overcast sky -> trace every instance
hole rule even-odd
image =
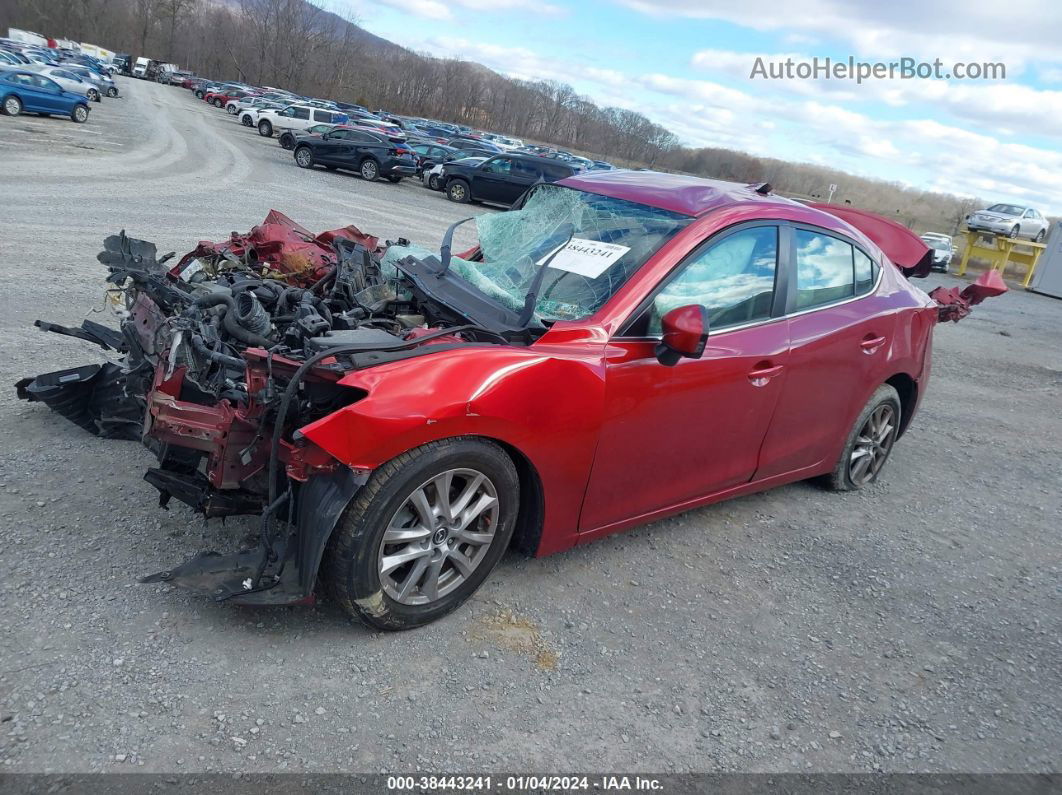
[[[729,147],[768,156],[834,166],[850,172],[953,193],[1029,203],[1051,214],[1062,214],[1062,45],[1062,3],[1055,0],[967,0],[864,2],[834,0],[652,0],[316,0],[327,8],[353,11],[367,30],[417,51],[478,61],[501,73],[531,79],[562,79],[599,103],[635,109],[673,130],[685,144]],[[1006,80],[879,80],[862,83],[838,80],[761,80],[748,77],[758,55],[768,61],[811,57],[889,62],[904,56],[929,61],[940,57],[947,71],[956,61],[1003,62]]]

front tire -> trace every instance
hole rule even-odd
[[[12,117],[20,115],[23,107],[20,99],[16,96],[12,95],[4,99],[3,104],[3,110],[4,114]]]
[[[84,123],[87,121],[89,114],[88,108],[83,105],[76,105],[72,111],[70,117],[73,122],[78,123]]]
[[[258,125],[258,131],[261,136],[268,137],[272,137],[273,131],[271,123],[267,120],[261,120]]]
[[[118,89],[115,87],[109,87],[106,95],[110,98],[116,98],[118,95]]]
[[[447,198],[458,203],[469,203],[471,198],[468,183],[463,180],[455,179],[450,182],[446,187]]]
[[[295,144],[293,136],[285,133],[281,135],[279,139],[279,143],[282,148],[286,150],[292,150]]]
[[[886,463],[897,438],[902,418],[902,410],[898,392],[890,385],[884,384],[879,386],[857,418],[849,435],[841,455],[827,482],[831,490],[842,491],[858,490],[872,483],[878,478]]]
[[[1041,229],[1034,238],[1034,242],[1041,243],[1044,241],[1046,234],[1046,230]]]
[[[513,461],[499,446],[484,440],[465,437],[433,442],[403,454],[377,469],[345,512],[329,540],[321,574],[335,600],[350,614],[377,630],[405,630],[425,625],[454,610],[481,586],[507,549],[516,521],[519,503],[519,480]]]
[[[314,157],[312,152],[308,146],[302,146],[295,150],[294,157],[296,163],[299,167],[307,169],[314,167]]]
[[[1012,239],[1018,238],[1020,232],[1020,228],[1018,225],[1014,225],[1010,231],[1008,237]]]
[[[95,102],[101,102],[102,98],[98,90],[92,88],[88,93],[88,99]]]
[[[223,107],[223,104],[221,100],[216,98],[213,102],[214,106],[219,109]]]
[[[235,105],[227,105],[226,110],[229,115],[236,115],[238,111]]]
[[[428,186],[431,190],[438,191],[442,189],[439,183],[439,174],[430,174],[428,180]]]

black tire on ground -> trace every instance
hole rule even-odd
[[[88,93],[88,99],[95,102],[102,102],[102,97],[99,91],[95,89],[90,89]]]
[[[379,176],[379,164],[372,158],[367,158],[360,163],[359,172],[361,177],[367,181],[375,181]]]
[[[223,107],[223,103],[222,102],[219,98],[215,98],[213,102],[214,106],[219,109]]]
[[[453,179],[447,184],[446,189],[447,197],[452,201],[459,203],[469,203],[471,199],[469,187],[468,183],[464,180],[460,179]]]
[[[307,146],[299,146],[294,153],[294,158],[297,165],[302,168],[313,168],[315,164],[312,150]]]
[[[271,123],[267,120],[261,120],[258,125],[258,130],[259,134],[265,137],[272,137],[273,131]]]
[[[89,114],[87,106],[79,104],[72,109],[70,116],[71,120],[76,123],[83,123],[87,121]]]
[[[329,541],[321,568],[321,577],[334,599],[350,614],[371,627],[391,631],[415,628],[434,621],[455,609],[480,587],[507,549],[515,525],[519,503],[519,479],[514,464],[506,452],[493,443],[467,436],[430,443],[405,453],[378,468],[341,517]],[[497,510],[492,523],[476,524],[474,531],[491,539],[478,547],[463,546],[468,552],[485,547],[462,580],[455,577],[450,592],[440,586],[440,596],[433,600],[424,594],[408,599],[422,603],[401,602],[389,595],[380,577],[385,533],[413,494],[432,490],[438,476],[453,472],[482,474],[497,496]],[[439,531],[432,534],[424,555],[434,561],[439,552],[434,546]],[[401,577],[414,577],[412,561],[407,572],[399,566],[393,570]],[[456,494],[471,481],[452,477]],[[462,563],[474,560],[465,554]],[[440,543],[451,545],[452,539]],[[424,574],[426,583],[430,570]]]
[[[439,184],[439,174],[430,174],[428,180],[428,187],[431,189],[436,191],[441,190],[441,186]]]
[[[902,419],[902,409],[898,393],[890,384],[882,384],[874,393],[857,418],[846,440],[845,445],[833,471],[826,479],[826,485],[834,491],[857,490],[875,481],[885,466],[896,441]],[[857,447],[863,452],[857,454]]]
[[[403,179],[402,175],[394,174],[387,176],[387,180],[395,184],[399,183]]]
[[[241,123],[245,126],[249,127],[253,126],[253,122],[249,114],[244,114],[241,118]]]
[[[115,87],[110,87],[107,91],[107,97],[114,98],[118,96],[118,89]]]
[[[281,134],[278,140],[281,147],[286,150],[292,150],[294,147],[294,137],[289,133],[286,132]]]
[[[20,99],[17,96],[11,95],[4,98],[2,106],[3,114],[11,116],[18,116],[22,111],[22,104]]]

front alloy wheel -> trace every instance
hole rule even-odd
[[[518,513],[520,484],[515,466],[506,451],[491,442],[469,436],[432,442],[401,455],[376,469],[339,521],[329,541],[320,573],[336,600],[349,613],[376,629],[401,630],[424,625],[455,609],[483,583],[509,546]]]
[[[432,190],[437,191],[441,189],[439,182],[439,174],[430,174],[428,180],[428,187]]]
[[[71,116],[72,120],[77,123],[83,123],[87,121],[89,113],[87,107],[78,104],[73,110]]]
[[[483,473],[472,468],[448,469],[421,485],[410,494],[392,517],[384,534],[378,557],[379,576],[383,592],[399,603],[414,605],[434,602],[452,592],[470,577],[486,556],[498,525],[499,504],[495,484]]]
[[[116,98],[118,95],[118,89],[115,87],[109,87],[107,91],[107,96],[111,98]]]
[[[448,198],[452,201],[459,203],[467,203],[469,200],[469,190],[467,184],[461,180],[453,180],[448,185],[446,189]]]

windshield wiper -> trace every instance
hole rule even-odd
[[[441,268],[436,273],[436,278],[440,279],[445,275],[449,268],[452,257],[451,249],[454,232],[457,227],[469,221],[474,220],[474,217],[469,217],[458,221],[449,226],[444,236],[440,249]]]
[[[557,230],[565,236],[564,242],[557,247],[544,261],[535,275],[524,300],[524,305],[517,322],[518,328],[527,328],[533,316],[538,297],[538,293],[548,266],[557,255],[564,250],[573,237],[575,230],[573,224],[567,222]]]

